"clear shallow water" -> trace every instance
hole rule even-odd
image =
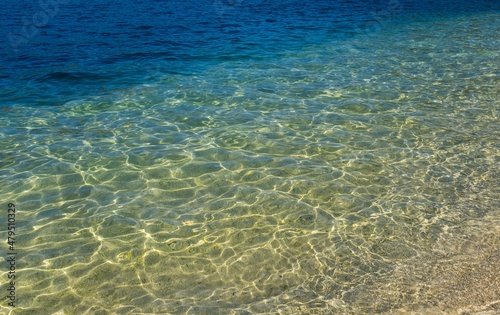
[[[264,14],[270,5],[210,3],[189,12],[181,2],[170,19],[148,19],[152,39],[112,25],[106,27],[123,35],[109,36],[103,23],[76,23],[86,35],[96,26],[103,33],[74,40],[73,55],[56,42],[44,47],[44,34],[35,36],[14,54],[3,50],[5,91],[0,126],[2,197],[7,202],[15,202],[19,211],[19,305],[13,314],[98,314],[185,313],[194,314],[425,313],[494,312],[498,310],[498,290],[492,286],[498,278],[499,139],[499,14],[492,5],[442,7],[404,3],[375,26],[368,27],[374,8],[390,9],[386,3],[330,8],[324,2],[307,10],[277,2]],[[62,30],[48,32],[68,20],[72,7],[94,13],[94,6],[69,2],[50,20],[46,36],[60,34],[62,43],[69,42]],[[147,16],[108,6],[101,7],[129,22]],[[93,43],[93,39],[113,38],[108,50]],[[54,53],[68,54],[66,59],[43,53],[43,47]],[[319,23],[321,11],[330,27]],[[192,22],[183,32],[171,30]],[[176,42],[170,47],[160,39]],[[171,23],[160,32],[158,26]]]

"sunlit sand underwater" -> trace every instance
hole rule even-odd
[[[499,13],[453,15],[435,22],[416,19],[397,28],[387,27],[341,40],[319,43],[264,59],[231,60],[207,65],[195,75],[165,73],[162,63],[155,65],[155,82],[95,94],[54,107],[9,106],[1,109],[0,136],[0,190],[3,202],[14,202],[18,210],[18,305],[14,310],[3,304],[0,312],[10,314],[500,314],[499,271],[500,249],[500,163]]]

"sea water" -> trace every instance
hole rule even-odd
[[[0,113],[0,185],[2,238],[7,242],[7,203],[16,205],[16,307],[8,306],[8,244],[2,248],[1,314],[408,314],[467,313],[498,314],[499,222],[500,3],[496,1],[411,1],[407,0],[327,1],[205,0],[195,1],[9,1],[0,4]]]

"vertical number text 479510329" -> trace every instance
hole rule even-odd
[[[8,247],[7,256],[8,271],[7,275],[8,289],[8,294],[9,306],[14,307],[17,301],[16,294],[16,258],[17,254],[16,243],[16,207],[14,203],[8,203],[7,216],[7,243]]]

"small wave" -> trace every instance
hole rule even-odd
[[[56,81],[63,81],[67,83],[69,82],[73,83],[77,83],[89,81],[103,80],[107,78],[102,75],[97,74],[88,72],[71,72],[58,71],[54,72],[51,72],[40,76],[35,80],[43,82],[51,81],[55,80]]]

